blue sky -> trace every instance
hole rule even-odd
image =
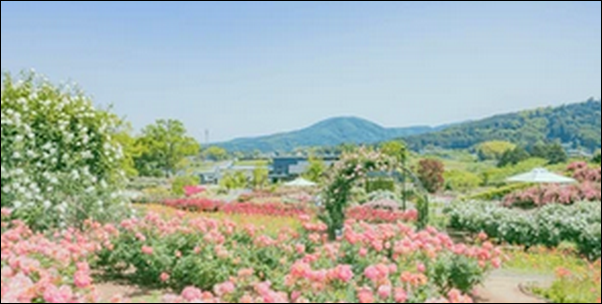
[[[601,2],[514,2],[510,3],[434,2],[154,2],[17,2],[1,1],[1,69],[12,73],[32,68],[56,82],[77,81],[100,105],[113,104],[116,112],[128,118],[137,129],[160,118],[182,119],[195,137],[203,139],[204,129],[210,129],[212,141],[298,129],[332,116],[359,116],[389,127],[441,124],[479,118],[510,111],[579,101],[601,96]]]

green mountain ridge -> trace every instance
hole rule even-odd
[[[361,144],[371,144],[408,136],[422,134],[435,131],[440,129],[426,126],[419,126],[404,128],[385,128],[367,120],[355,117],[340,117],[324,120],[305,129],[291,132],[253,138],[242,138],[223,143],[214,144],[231,152],[245,152],[260,151],[264,153],[273,152],[289,152],[301,147],[317,147],[334,146],[346,143]]]
[[[301,130],[261,137],[236,139],[228,142],[213,144],[232,152],[248,152],[259,151],[264,153],[277,152],[291,152],[298,148],[315,147],[331,147],[343,144],[373,144],[395,139],[404,139],[412,150],[421,150],[428,147],[436,147],[448,149],[463,149],[470,148],[480,143],[493,140],[502,140],[529,147],[538,142],[559,141],[563,143],[593,151],[600,149],[601,135],[601,101],[591,99],[585,102],[570,104],[558,107],[549,107],[493,116],[485,119],[435,127],[421,126],[402,128],[386,128],[365,119],[354,117],[341,117],[328,119]]]
[[[495,116],[481,120],[461,124],[436,132],[403,138],[412,150],[419,150],[431,146],[448,149],[465,149],[486,141],[497,140],[508,141],[528,148],[538,142],[544,142],[559,141],[564,144],[569,144],[575,148],[583,148],[593,152],[601,147],[601,101],[592,99],[585,102],[570,104],[557,107],[549,107]]]

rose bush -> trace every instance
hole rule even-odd
[[[277,238],[268,237],[254,227],[238,227],[232,223],[201,219],[187,220],[180,219],[163,220],[158,216],[151,214],[143,220],[129,220],[122,223],[119,236],[113,239],[110,246],[100,252],[97,265],[105,270],[114,272],[145,286],[162,286],[182,290],[190,285],[200,289],[185,289],[181,297],[170,297],[171,302],[183,301],[190,302],[197,300],[235,302],[274,302],[285,303],[352,302],[371,303],[370,299],[381,303],[412,302],[423,302],[440,298],[469,299],[462,296],[471,292],[473,287],[482,281],[485,273],[494,266],[499,267],[501,252],[488,243],[478,248],[455,244],[449,237],[432,229],[420,232],[402,224],[373,225],[362,222],[348,221],[343,236],[337,242],[327,243],[326,225],[306,222],[301,233],[284,229]],[[199,290],[211,291],[206,294]]]
[[[551,247],[557,247],[563,242],[572,242],[577,245],[581,253],[589,258],[594,259],[600,258],[601,242],[601,203],[579,203],[573,206],[549,205],[530,213],[519,210],[513,210],[491,203],[470,202],[470,203],[455,204],[447,212],[450,218],[450,228],[475,233],[483,232],[500,242],[529,247],[540,245]]]
[[[2,85],[1,106],[1,208],[12,208],[14,217],[24,220],[31,228],[38,230],[60,226],[64,228],[80,224],[87,219],[110,220],[124,211],[122,207],[123,200],[118,196],[124,183],[124,174],[122,170],[122,149],[113,136],[121,124],[116,116],[106,111],[94,108],[92,101],[81,92],[67,87],[60,89],[33,74],[27,74],[18,82],[7,74]]]

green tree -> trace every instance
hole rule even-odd
[[[207,160],[216,161],[222,161],[227,160],[229,156],[227,151],[225,149],[215,146],[211,146],[203,151],[202,153],[202,157]]]
[[[142,136],[138,139],[138,143],[142,148],[142,152],[140,156],[135,159],[137,169],[141,175],[148,175],[152,176],[161,175],[172,176],[176,173],[178,166],[188,157],[199,155],[200,146],[194,138],[187,136],[187,132],[182,122],[175,120],[159,120],[155,124],[147,126],[142,132]]]
[[[248,187],[249,181],[247,177],[243,172],[239,171],[235,172],[229,172],[225,174],[222,178],[220,182],[220,186],[226,189],[230,190],[239,189],[243,189]]]
[[[516,145],[509,142],[503,141],[489,141],[484,143],[477,145],[475,149],[478,155],[480,160],[498,160],[498,162],[505,153],[516,148]]]
[[[602,152],[598,151],[592,160],[594,163],[601,164],[601,153]]]
[[[445,182],[444,177],[445,169],[444,165],[441,161],[433,159],[424,159],[419,162],[418,166],[417,175],[426,190],[431,193],[435,193],[442,189]]]
[[[131,179],[138,176],[140,174],[136,168],[136,164],[135,159],[141,156],[144,148],[140,144],[133,134],[133,129],[130,123],[120,120],[119,124],[116,128],[113,136],[113,140],[121,147],[123,155],[122,162],[122,167],[127,177]]]
[[[446,188],[449,190],[464,192],[472,190],[478,187],[483,184],[483,180],[478,176],[472,173],[464,171],[456,170],[453,170],[445,172],[444,176]]]
[[[316,183],[320,183],[322,181],[324,174],[326,170],[326,166],[323,160],[318,158],[313,157],[309,159],[309,166],[307,170],[303,175],[304,178],[311,181]]]
[[[516,147],[515,149],[506,151],[502,156],[498,164],[498,167],[501,168],[509,166],[515,165],[530,158],[532,156],[522,147]]]
[[[564,163],[568,161],[568,156],[565,150],[560,143],[554,143],[548,146],[548,153],[546,158],[549,162],[550,165],[552,165]]]
[[[252,184],[253,182],[253,187],[257,189],[261,189],[268,185],[269,177],[269,171],[267,168],[263,167],[257,167],[253,172],[253,177]]]
[[[403,142],[399,141],[391,141],[381,144],[380,149],[382,153],[391,157],[394,157],[400,164],[404,164],[407,159],[407,155],[408,151],[405,144]]]

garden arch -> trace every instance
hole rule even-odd
[[[371,173],[383,173],[390,177],[395,177],[396,181],[409,177],[420,193],[416,206],[419,214],[418,223],[418,229],[424,229],[428,225],[429,219],[428,193],[414,173],[405,166],[400,163],[394,158],[376,151],[362,149],[356,153],[343,155],[342,159],[332,168],[329,174],[328,182],[324,190],[325,210],[320,216],[320,220],[328,226],[328,234],[330,239],[333,240],[340,234],[344,226],[346,213],[348,207],[352,189],[358,181],[367,179]]]

